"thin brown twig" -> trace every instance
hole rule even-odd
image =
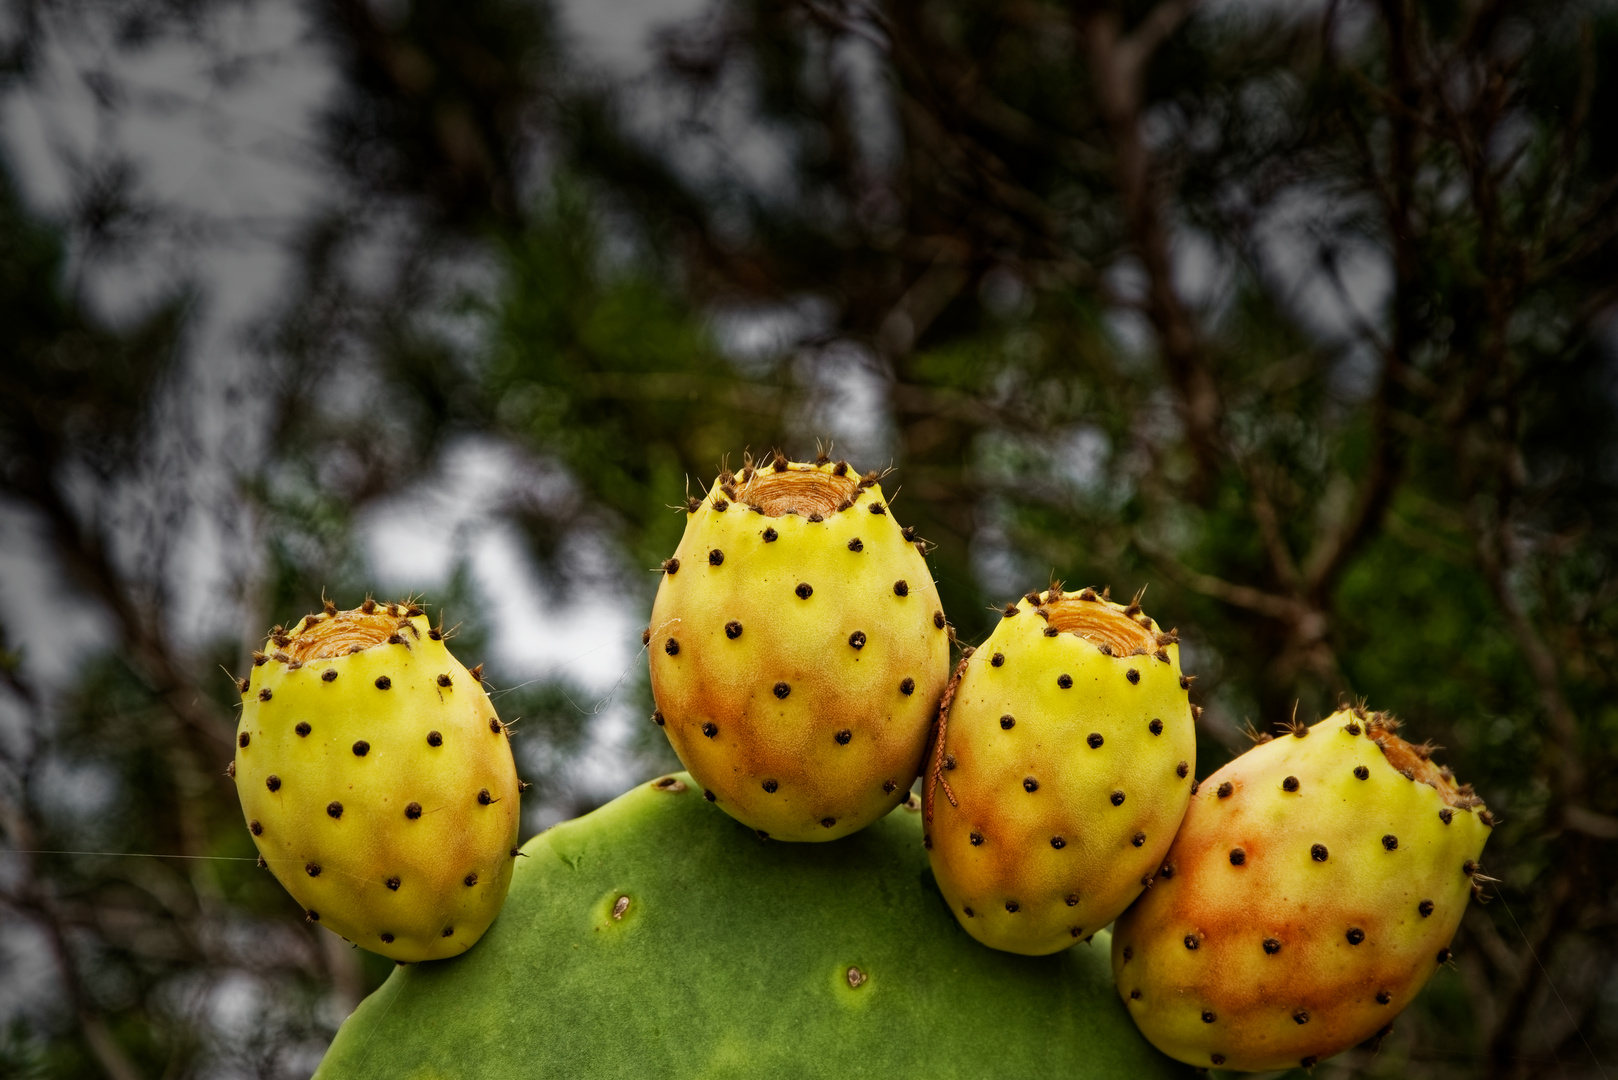
[[[1123,35],[1120,12],[1109,6],[1083,8],[1078,16],[1078,33],[1087,46],[1098,105],[1114,152],[1114,182],[1123,204],[1131,240],[1147,276],[1147,313],[1157,335],[1164,363],[1177,393],[1177,401],[1199,471],[1205,483],[1217,472],[1222,439],[1218,431],[1224,406],[1201,339],[1191,316],[1174,285],[1168,230],[1163,218],[1154,163],[1142,129],[1144,68],[1154,52],[1190,13],[1194,4],[1171,0],[1155,8],[1132,36]]]
[[[1241,585],[1190,568],[1137,532],[1134,537],[1135,545],[1178,583],[1201,594],[1268,617],[1291,623],[1299,621],[1308,611],[1298,599],[1271,593],[1251,586]]]
[[[1261,469],[1250,460],[1242,465],[1248,486],[1248,508],[1258,526],[1277,579],[1282,586],[1295,595],[1301,591],[1303,580],[1281,527],[1279,519],[1264,483]]]
[[[959,803],[943,773],[947,732],[948,713],[958,686],[973,652],[968,648],[963,654],[945,691],[941,700],[935,725],[933,759],[924,789],[924,821],[928,826],[932,823],[935,789],[941,782],[952,807],[958,807]]]

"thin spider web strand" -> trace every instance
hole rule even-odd
[[[1587,1051],[1601,1076],[1606,1077],[1606,1071],[1550,975],[1504,897],[1497,892],[1496,897],[1507,912],[1530,954],[1545,980],[1546,984],[1555,996]]]

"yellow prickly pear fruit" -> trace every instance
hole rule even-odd
[[[958,921],[973,937],[991,947],[1032,956],[1057,952],[1105,927],[1151,882],[1185,812],[1193,782],[1195,750],[1193,717],[1174,633],[1162,633],[1135,601],[1123,606],[1090,589],[1066,595],[1056,586],[1006,606],[996,631],[962,663],[946,702],[931,773],[924,781],[927,846],[936,880]]]
[[[904,800],[923,756],[932,718],[948,676],[950,633],[918,541],[896,522],[875,473],[860,477],[844,462],[794,463],[777,454],[770,464],[721,474],[706,498],[690,500],[686,531],[674,556],[667,560],[647,633],[656,722],[662,724],[680,760],[722,810],[770,838],[822,842],[848,835],[886,814]]]
[[[1255,1072],[1313,1064],[1390,1028],[1393,1019],[1450,957],[1450,944],[1471,895],[1486,882],[1478,862],[1493,820],[1481,799],[1430,760],[1431,747],[1412,745],[1397,736],[1391,715],[1343,710],[1314,725],[1293,724],[1288,735],[1265,740],[1202,782],[1154,888],[1116,922],[1111,953],[1116,985],[1139,1029],[1163,1052],[1189,1064]]]
[[[419,607],[368,601],[360,609],[309,615],[292,630],[275,629],[248,677],[241,680],[242,709],[232,770],[245,816],[263,862],[314,920],[363,947],[403,962],[459,956],[474,944],[501,910],[517,853],[520,789],[508,736],[481,684],[481,666],[470,671],[454,658]]]

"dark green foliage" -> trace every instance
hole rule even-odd
[[[458,228],[521,217],[514,151],[519,145],[523,126],[543,104],[558,42],[552,14],[546,6],[502,0],[477,0],[453,4],[411,3],[384,11],[355,0],[332,0],[310,7],[318,32],[331,46],[346,92],[333,102],[324,119],[327,152],[360,191],[401,198],[432,208],[440,222]]]
[[[6,488],[25,492],[43,503],[60,496],[49,491],[49,467],[59,455],[69,455],[100,478],[127,469],[139,447],[160,383],[173,364],[184,314],[183,297],[161,303],[125,327],[109,327],[82,312],[68,280],[61,234],[28,213],[5,168],[0,168],[0,325],[6,326],[5,360],[0,366],[0,463]]]
[[[761,454],[779,434],[789,391],[780,384],[778,363],[751,377],[729,365],[687,303],[643,265],[612,266],[603,259],[601,229],[581,191],[565,183],[504,250],[505,287],[487,311],[493,349],[478,377],[488,426],[557,461],[585,484],[565,505],[541,506],[519,517],[543,558],[554,567],[558,525],[592,527],[630,547],[619,555],[620,565],[642,569],[656,566],[674,549],[684,529],[683,500],[693,481],[703,491],[725,457],[738,469],[743,448],[750,444]],[[656,580],[645,575],[625,592],[649,599]]]

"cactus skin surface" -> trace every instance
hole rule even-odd
[[[1010,605],[991,637],[966,660],[947,713],[942,746],[935,749],[935,768],[925,780],[932,817],[926,840],[936,880],[954,915],[971,936],[994,948],[1036,956],[1067,948],[1109,924],[1139,895],[1160,865],[1185,812],[1195,772],[1195,732],[1174,634],[1160,634],[1137,604],[1116,604],[1089,590],[1065,595],[1055,588]]]
[[[316,1076],[320,1080],[421,1080],[468,1077],[588,1080],[848,1080],[880,1076],[948,1080],[1190,1080],[1193,1071],[1160,1055],[1133,1028],[1111,988],[1102,933],[1093,944],[1050,957],[1022,957],[984,949],[956,927],[928,879],[917,812],[903,808],[837,844],[766,843],[709,804],[688,774],[643,784],[585,817],[556,826],[526,843],[505,909],[478,948],[457,960],[398,968],[343,1024]]]
[[[1347,710],[1257,745],[1202,782],[1157,882],[1115,925],[1111,957],[1118,991],[1144,1035],[1166,1053],[1188,1064],[1251,1071],[1307,1066],[1383,1032],[1448,958],[1450,944],[1472,892],[1488,880],[1476,865],[1493,822],[1481,800],[1394,733],[1391,716]]]
[[[950,634],[933,581],[917,544],[895,520],[875,476],[860,477],[841,463],[803,464],[776,458],[776,464],[720,476],[705,500],[693,500],[682,542],[664,570],[648,630],[651,683],[660,722],[682,763],[727,814],[779,841],[829,841],[854,833],[901,803],[920,767],[934,713],[948,677]]]
[[[476,676],[455,659],[418,607],[366,603],[372,607],[308,617],[293,631],[273,633],[243,688],[234,775],[245,818],[263,860],[307,915],[359,946],[403,962],[459,956],[477,942],[501,908],[511,879],[519,826],[519,783],[506,731]]]

